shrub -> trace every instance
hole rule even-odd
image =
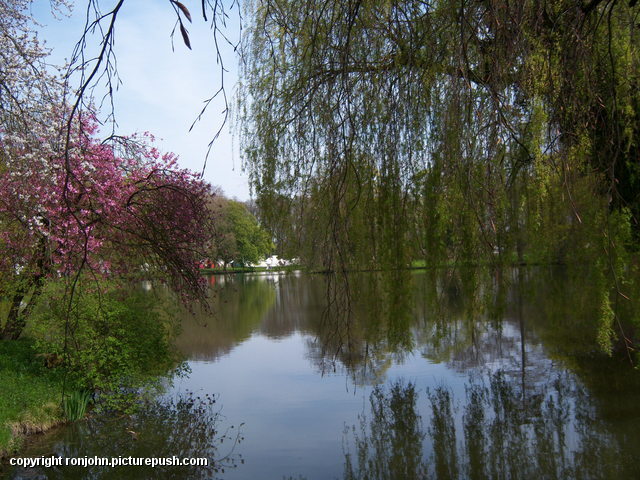
[[[64,292],[62,282],[54,282],[48,286],[32,319],[29,332],[36,340],[37,348],[43,353],[57,355],[64,359],[64,364],[77,388],[97,392],[98,407],[125,408],[142,388],[159,383],[158,377],[163,376],[177,364],[177,356],[172,346],[172,340],[176,329],[166,303],[159,295],[144,291],[136,286],[111,283],[99,284],[89,281],[78,283],[71,304]]]

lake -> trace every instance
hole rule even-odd
[[[137,467],[57,468],[11,472],[10,478],[187,478],[264,479],[561,478],[640,478],[640,376],[619,341],[609,357],[597,344],[603,335],[621,336],[602,324],[600,314],[605,282],[589,269],[525,268],[496,270],[474,269],[378,272],[336,276],[301,274],[243,274],[210,277],[211,310],[184,311],[177,345],[187,360],[188,370],[168,384],[164,394],[138,415],[115,418],[94,418],[36,437],[23,456],[206,456],[217,460],[208,467]]]

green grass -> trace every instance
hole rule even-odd
[[[58,369],[50,369],[45,367],[43,358],[36,355],[29,340],[20,340],[16,341],[0,340],[0,458],[19,447],[23,435],[46,430],[63,420],[60,404],[62,385],[62,371]]]

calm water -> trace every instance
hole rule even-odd
[[[352,275],[347,283],[321,275],[243,275],[210,278],[213,312],[186,313],[178,346],[187,358],[191,373],[175,380],[162,400],[134,417],[86,421],[39,437],[24,455],[103,456],[206,456],[217,459],[216,467],[146,471],[140,467],[108,469],[49,469],[36,472],[12,472],[12,478],[156,478],[293,479],[532,478],[640,478],[640,375],[619,352],[608,358],[595,347],[603,282],[594,273],[541,270],[492,272],[479,270],[375,273]]]

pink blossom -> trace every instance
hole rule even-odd
[[[30,269],[39,265],[63,275],[70,275],[88,267],[100,275],[116,275],[138,270],[144,264],[156,266],[176,288],[197,292],[201,289],[196,264],[208,244],[210,221],[206,200],[210,187],[194,173],[179,168],[175,154],[162,154],[149,143],[154,138],[146,133],[141,138],[130,137],[117,145],[102,144],[97,138],[98,124],[93,116],[85,114],[74,128],[68,152],[50,147],[55,141],[34,145],[30,139],[16,135],[0,137],[0,152],[6,160],[6,169],[0,172],[0,245],[7,254],[0,257],[0,271],[13,271],[17,260]]]

